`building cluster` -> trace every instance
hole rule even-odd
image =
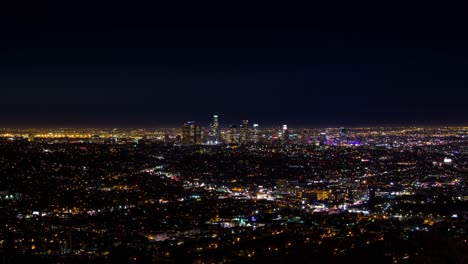
[[[250,125],[248,120],[242,120],[242,122],[239,126],[233,125],[228,126],[226,129],[222,129],[219,124],[218,115],[214,115],[213,120],[208,129],[204,129],[194,121],[189,121],[184,123],[182,129],[182,142],[185,144],[207,144],[214,145],[224,143],[234,143],[238,144],[243,143],[257,143],[259,140],[259,125],[257,124]]]
[[[241,125],[232,125],[222,128],[219,123],[219,115],[213,115],[213,121],[208,128],[204,128],[198,123],[194,121],[185,122],[182,127],[182,133],[181,138],[176,138],[184,144],[206,144],[213,145],[225,143],[230,144],[246,144],[273,141],[289,142],[292,141],[300,141],[303,135],[301,132],[309,131],[305,130],[301,131],[288,129],[288,125],[284,124],[279,128],[272,128],[260,129],[258,122],[250,125],[249,120],[242,120]],[[323,145],[343,145],[348,144],[348,133],[346,128],[341,127],[336,136],[330,136],[325,132],[321,132],[319,136],[313,139],[316,144]],[[310,142],[311,138],[307,138]]]

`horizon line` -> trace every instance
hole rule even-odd
[[[362,125],[339,125],[333,126],[315,125],[307,126],[301,125],[295,126],[291,126],[286,122],[283,123],[288,125],[289,129],[330,129],[339,128],[343,127],[352,129],[373,128],[468,128],[468,124],[399,124],[384,124]],[[182,127],[183,122],[178,126],[90,126],[76,125],[72,126],[68,125],[64,126],[35,126],[37,125],[29,126],[1,126],[0,130],[19,129],[17,130],[38,129],[177,129]],[[271,129],[281,127],[281,125],[269,125],[261,126],[260,124],[259,129]],[[229,128],[229,126],[222,126],[221,124],[220,128]],[[204,127],[209,128],[209,126],[201,126]]]

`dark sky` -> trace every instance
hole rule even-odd
[[[145,5],[132,0],[124,3],[95,1],[89,5],[74,1],[24,3],[2,6],[0,20],[0,126],[156,126],[173,125],[193,119],[208,123],[212,114],[219,113],[222,123],[237,123],[244,118],[267,125],[286,123],[301,126],[341,126],[391,124],[468,124],[468,19],[466,6],[447,2],[381,1],[309,1],[317,4],[295,4],[291,1],[269,1],[241,4],[237,1],[194,1],[186,2],[167,0]]]

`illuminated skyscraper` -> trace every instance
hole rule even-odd
[[[282,140],[286,141],[289,140],[289,132],[288,128],[286,124],[285,123],[282,127],[282,133],[281,131]]]
[[[259,133],[258,129],[259,125],[257,124],[253,124],[253,139],[254,143],[258,143],[259,139]]]
[[[213,118],[214,118],[213,127],[213,132],[214,134],[218,139],[219,135],[219,128],[218,115],[214,115]]]
[[[229,129],[226,131],[225,140],[228,143],[239,143],[239,138],[238,129],[236,125],[230,125]]]
[[[322,144],[322,146],[327,144],[327,136],[325,132],[323,132],[321,133],[320,134],[319,142],[321,146]]]
[[[201,126],[197,125],[195,121],[189,121],[185,123],[184,122],[182,133],[182,139],[185,144],[197,144],[201,142]]]
[[[220,132],[219,128],[218,115],[214,115],[213,118],[212,130],[210,132],[211,136],[210,137],[210,141],[211,141],[216,144],[217,143],[220,141]]]
[[[342,127],[340,129],[340,140],[341,144],[343,144],[347,143],[347,138],[348,136],[346,128]]]
[[[250,131],[248,126],[249,120],[243,120],[242,122],[240,134],[240,142],[242,143],[246,143],[244,142],[250,141]]]

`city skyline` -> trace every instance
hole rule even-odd
[[[370,127],[368,128],[379,127],[463,127],[468,126],[468,122],[458,122],[437,120],[415,121],[408,120],[404,121],[369,119],[350,122],[338,118],[335,120],[308,122],[307,120],[300,120],[292,114],[289,117],[283,113],[279,113],[262,116],[257,113],[249,115],[242,115],[233,113],[224,115],[216,114],[221,119],[218,123],[219,128],[227,128],[232,125],[242,125],[242,120],[250,120],[250,125],[257,124],[264,128],[273,128],[288,124],[297,129],[302,128],[336,128],[340,127],[357,128]],[[110,122],[102,121],[95,119],[83,119],[79,118],[80,122],[71,122],[63,121],[52,122],[39,119],[32,121],[17,120],[13,122],[0,122],[0,127],[25,129],[30,128],[40,129],[81,128],[79,129],[93,128],[110,129],[114,128],[131,129],[153,129],[176,128],[189,121],[194,121],[202,127],[209,127],[213,124],[212,113],[204,114],[186,114],[180,113],[174,119],[174,116],[167,116],[151,119],[135,118],[133,123],[123,122],[116,120]]]

